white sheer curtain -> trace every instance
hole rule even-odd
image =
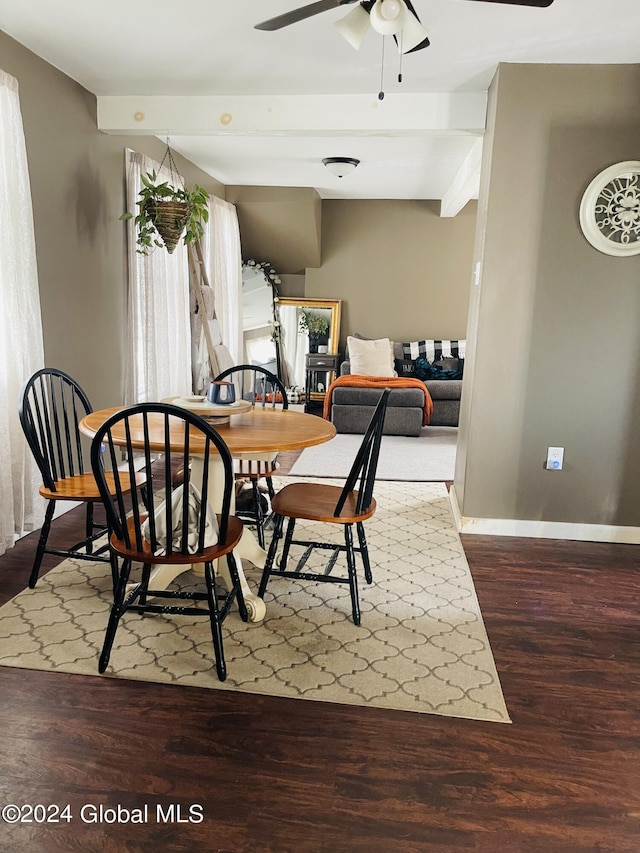
[[[191,393],[191,338],[189,312],[189,284],[188,261],[186,248],[181,241],[171,255],[163,248],[158,248],[145,255],[137,253],[136,232],[133,220],[128,221],[128,289],[127,352],[125,386],[125,404],[130,405],[138,402],[157,401],[170,396],[187,395]],[[138,193],[142,186],[140,175],[155,170],[161,179],[171,179],[170,169],[159,170],[159,163],[146,156],[127,149],[126,164],[127,210],[135,215],[140,211],[137,205]]]
[[[209,205],[210,213],[209,225],[204,246],[204,255],[210,285],[214,293],[215,311],[223,344],[227,347],[235,364],[242,363],[242,263],[240,235],[237,213],[234,205],[216,197],[211,197]]]
[[[17,80],[0,69],[0,398],[4,402],[0,409],[0,555],[13,545],[17,536],[42,525],[44,503],[37,493],[41,480],[18,420],[18,401],[22,385],[37,370],[44,366],[43,340],[30,186]]]

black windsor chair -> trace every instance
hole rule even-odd
[[[284,385],[278,377],[267,369],[260,366],[243,364],[229,368],[218,375],[215,381],[230,380],[234,382],[240,398],[251,402],[255,407],[288,409],[289,403]],[[279,466],[276,458],[260,457],[255,454],[244,454],[234,457],[234,472],[237,479],[248,479],[251,483],[253,499],[253,511],[251,520],[255,521],[257,537],[261,548],[265,548],[265,538],[264,531],[269,515],[265,514],[258,481],[264,478],[271,501],[276,493],[271,478]]]
[[[353,620],[359,626],[361,619],[356,570],[355,553],[361,554],[366,582],[372,584],[372,574],[363,522],[375,514],[376,504],[373,493],[385,415],[390,389],[386,388],[381,395],[343,488],[327,484],[303,482],[286,485],[271,502],[274,515],[274,531],[257,595],[263,598],[271,576],[277,576],[348,585],[350,590]],[[343,525],[345,544],[341,545],[326,542],[292,539],[297,518]],[[314,548],[333,550],[323,574],[305,572],[304,567]],[[294,570],[287,570],[290,545],[306,546]],[[331,574],[340,552],[346,552],[347,577]],[[273,568],[285,517],[289,519],[278,570]],[[355,523],[360,547],[354,547],[352,527]]]
[[[33,589],[37,582],[44,554],[109,562],[108,545],[104,544],[94,549],[94,542],[107,532],[107,524],[94,522],[94,505],[102,500],[94,476],[89,467],[89,440],[80,434],[79,425],[81,419],[93,410],[87,395],[75,380],[63,371],[52,368],[44,368],[33,374],[22,389],[19,401],[19,418],[27,441],[44,481],[38,492],[48,501],[28,586]],[[86,504],[85,538],[67,549],[46,547],[57,501],[80,502]],[[122,479],[122,489],[128,492],[145,486],[145,475],[133,473]],[[107,486],[112,494],[114,486],[111,475],[107,475]]]
[[[197,415],[172,405],[159,403],[143,403],[118,412],[106,421],[95,435],[91,450],[91,461],[112,532],[109,542],[117,583],[99,664],[99,673],[106,671],[120,618],[127,612],[209,616],[218,677],[222,682],[227,677],[221,626],[236,597],[242,620],[248,618],[233,550],[241,539],[243,526],[241,520],[230,514],[231,496],[234,483],[232,457],[223,439],[211,425]],[[150,483],[152,468],[157,473],[152,482],[162,490],[155,500],[166,498],[150,512],[136,499],[129,503],[124,500],[125,475],[114,469],[115,495],[110,490],[102,462],[115,466],[118,451],[123,445],[130,463],[130,478],[135,452]],[[204,563],[204,590],[185,586],[178,589],[154,589],[151,571],[155,565],[172,565],[179,569],[193,563]],[[210,509],[214,475],[213,464],[223,464],[224,480],[221,511],[217,514]],[[226,556],[231,588],[225,592],[216,583],[213,562]],[[150,416],[159,417],[164,438],[162,448],[149,446]],[[172,492],[172,469],[176,464],[183,467],[182,483]],[[203,459],[195,482],[190,457],[195,454]],[[131,581],[132,563],[142,563],[139,578]],[[156,458],[163,453],[163,468],[158,474]],[[161,599],[176,603],[149,603],[149,599]],[[143,446],[131,437],[143,434]]]

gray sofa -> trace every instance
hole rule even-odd
[[[364,433],[380,395],[380,390],[376,388],[337,386],[332,390],[331,407],[331,419],[338,433]],[[423,424],[424,393],[418,388],[393,388],[390,393],[383,434],[411,436],[420,435]],[[458,426],[462,379],[427,379],[425,383],[433,402],[433,411],[430,421],[431,426]],[[341,364],[340,375],[350,374],[350,363],[347,357]],[[403,358],[402,343],[394,343],[394,356],[399,359]]]

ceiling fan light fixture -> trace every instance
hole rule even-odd
[[[403,28],[408,17],[408,10],[403,0],[376,0],[370,12],[370,19],[371,27],[377,32],[382,35],[394,35],[400,32]]]
[[[331,157],[325,158],[322,161],[326,168],[335,176],[341,178],[353,172],[360,162],[358,159],[346,157]]]
[[[335,22],[334,25],[342,36],[354,49],[359,50],[364,37],[370,28],[370,16],[362,5],[358,4],[355,8],[350,11],[345,17]]]
[[[407,53],[420,47],[425,47],[429,45],[428,32],[415,15],[408,11],[402,31],[402,52]]]

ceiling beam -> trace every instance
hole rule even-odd
[[[382,102],[369,95],[237,96],[98,96],[97,101],[97,120],[99,129],[110,134],[174,135],[267,134],[304,134],[322,132],[329,135],[443,131],[467,133],[482,133],[485,129],[487,93],[428,93],[424,94],[397,94]]]
[[[440,217],[454,217],[459,213],[469,200],[478,198],[482,155],[483,138],[478,138],[469,152],[449,187],[443,195],[441,202]]]

